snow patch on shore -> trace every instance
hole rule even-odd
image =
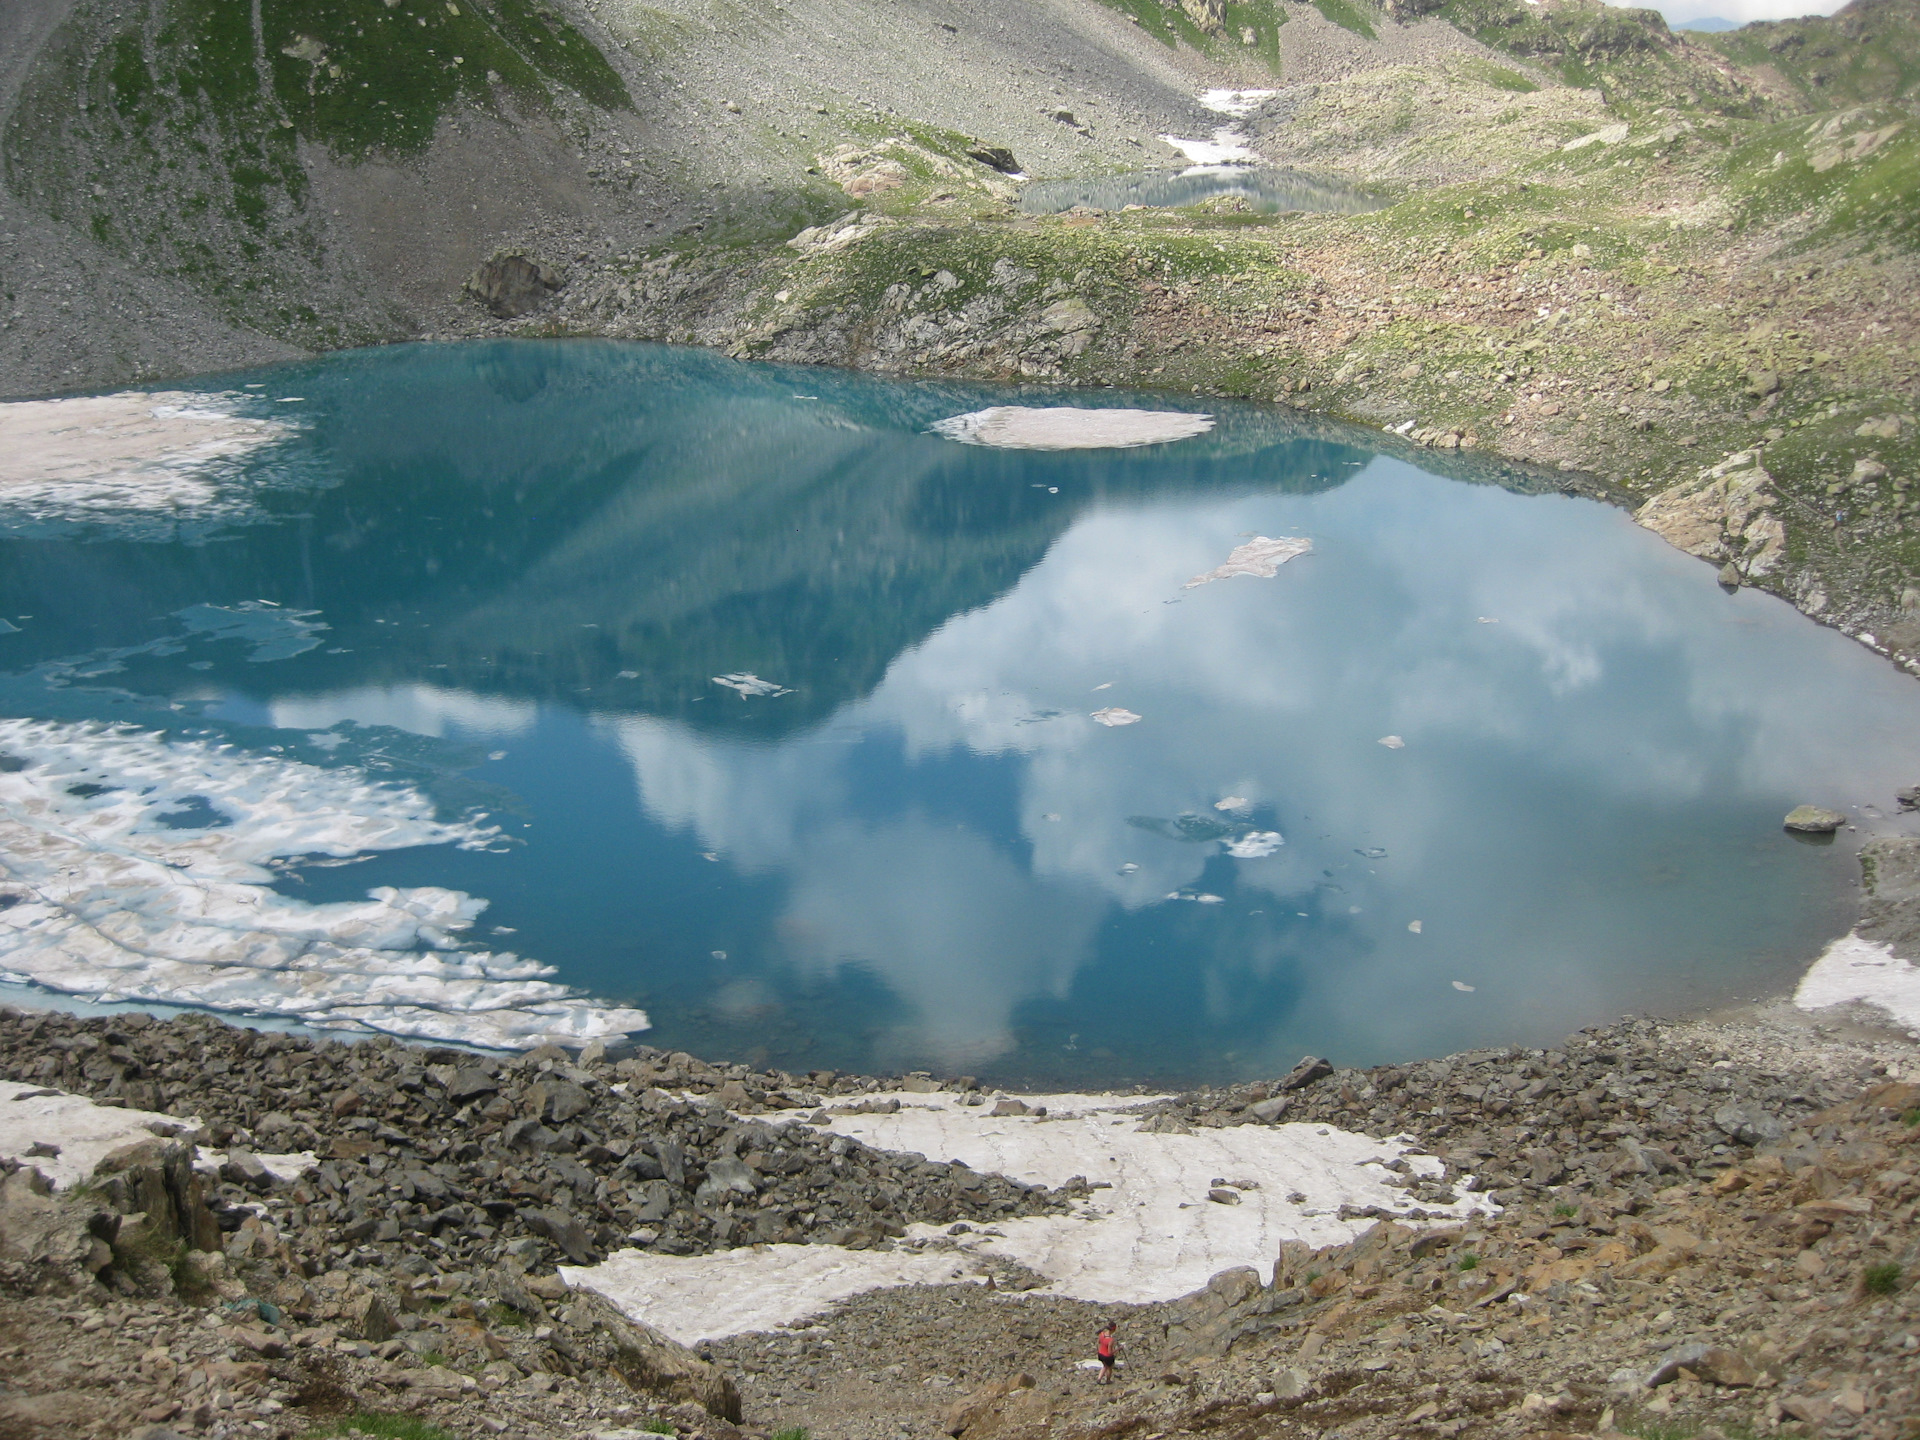
[[[120,1147],[162,1135],[196,1139],[201,1131],[199,1119],[181,1120],[166,1115],[127,1108],[99,1106],[87,1098],[24,1083],[0,1081],[0,1156],[39,1170],[59,1190],[89,1178],[101,1160]],[[30,1154],[34,1148],[57,1148],[58,1154]]]
[[[1162,412],[1114,408],[998,406],[937,421],[930,427],[932,431],[965,444],[1019,449],[1062,450],[1097,448],[1133,448],[1191,438],[1213,429],[1212,415],[1183,412]]]
[[[1864,939],[1853,931],[1831,943],[1804,975],[1793,996],[1797,1008],[1813,1011],[1849,1003],[1863,1003],[1879,1009],[1910,1030],[1920,1034],[1920,969],[1893,954],[1890,947]]]
[[[123,727],[0,719],[0,979],[106,1002],[135,1000],[296,1019],[311,1027],[368,1031],[502,1048],[527,1048],[550,1041],[572,1044],[647,1027],[642,1011],[600,1007],[548,979],[554,968],[512,954],[462,949],[459,940],[488,902],[441,886],[375,887],[364,901],[310,905],[271,889],[289,861],[446,844],[479,849],[497,837],[493,826],[436,819],[431,799],[408,786],[375,783],[354,767],[322,768],[209,741],[173,740]]]
[[[993,1116],[991,1105],[968,1106],[954,1093],[863,1096],[899,1102],[896,1113],[830,1115],[831,1130],[877,1148],[909,1152],[1056,1188],[1076,1175],[1103,1186],[1065,1215],[1009,1219],[959,1236],[959,1253],[949,1250],[942,1226],[915,1225],[908,1237],[926,1250],[853,1251],[831,1246],[772,1246],[699,1257],[673,1257],[624,1250],[599,1266],[563,1271],[568,1283],[595,1289],[631,1313],[683,1340],[712,1339],[797,1321],[862,1290],[909,1283],[938,1283],[966,1276],[968,1257],[1010,1260],[1048,1277],[1044,1292],[1100,1303],[1151,1303],[1191,1293],[1224,1269],[1253,1265],[1269,1272],[1283,1241],[1302,1240],[1317,1247],[1344,1242],[1375,1223],[1372,1217],[1341,1218],[1342,1206],[1453,1221],[1496,1208],[1486,1196],[1466,1191],[1450,1205],[1415,1206],[1388,1165],[1403,1158],[1413,1175],[1438,1177],[1445,1167],[1406,1141],[1384,1141],[1316,1124],[1244,1125],[1179,1134],[1141,1129],[1140,1109],[1158,1097],[1064,1094],[1021,1097],[1046,1115]],[[1230,1189],[1238,1204],[1208,1198],[1212,1189]]]

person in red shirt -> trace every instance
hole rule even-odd
[[[1117,1341],[1114,1322],[1107,1322],[1098,1332],[1096,1348],[1101,1368],[1098,1383],[1111,1383],[1116,1359]]]

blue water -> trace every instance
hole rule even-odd
[[[280,888],[307,901],[356,898],[375,885],[447,885],[491,902],[472,938],[551,962],[572,985],[650,1011],[649,1043],[800,1069],[928,1069],[1048,1085],[1219,1080],[1282,1069],[1308,1050],[1357,1063],[1556,1038],[1583,1023],[1746,997],[1784,985],[1852,916],[1853,848],[1920,771],[1920,690],[1854,643],[1756,592],[1722,593],[1712,572],[1600,503],[1422,470],[1371,450],[1373,436],[1210,401],[1220,423],[1204,437],[1136,451],[1050,454],[970,448],[925,432],[932,420],[1007,401],[1202,409],[1197,399],[902,383],[634,345],[517,342],[387,348],[197,383],[308,427],[256,466],[255,512],[224,526],[143,529],[15,517],[0,544],[0,705],[8,715],[121,719],[418,784],[450,815],[484,808],[516,843],[394,851],[348,867],[293,866]],[[1252,535],[1309,537],[1314,549],[1276,573],[1182,588]],[[1855,808],[1862,829],[1822,848],[1782,834],[1780,816],[1803,801]],[[1285,836],[1266,858],[1235,859],[1225,843],[1249,830]],[[791,691],[744,698],[713,679],[739,672]],[[1143,717],[1118,729],[1088,719],[1109,705]]]

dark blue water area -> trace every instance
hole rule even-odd
[[[1000,403],[1203,409],[1191,398],[896,382],[593,341],[381,349],[198,383],[210,395],[302,396],[273,486],[217,534],[18,527],[0,546],[1,659],[6,714],[127,721],[421,788],[450,816],[484,811],[500,843],[377,851],[353,865],[289,864],[274,888],[305,903],[357,900],[375,886],[445,886],[488,902],[465,943],[540,958],[582,992],[649,1011],[648,1043],[799,1069],[931,1070],[1041,1086],[1216,1081],[1284,1069],[1306,1050],[1363,1063],[1555,1038],[1622,1013],[1703,1007],[1780,989],[1852,920],[1857,846],[1920,768],[1920,691],[1860,646],[1756,592],[1723,593],[1712,572],[1606,506],[1461,458],[1445,476],[1375,450],[1378,436],[1210,400],[1211,433],[1137,451],[1002,452],[926,433],[934,420]],[[1255,535],[1312,541],[1274,574],[1190,584]],[[1781,815],[1805,801],[1850,808],[1861,828],[1824,847],[1784,835]],[[744,697],[715,680],[742,674],[788,690]],[[1278,833],[1269,854],[1233,855],[1236,840]],[[1110,706],[1142,718],[1109,728],[1091,717]]]

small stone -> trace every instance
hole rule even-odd
[[[1644,1382],[1649,1389],[1664,1385],[1680,1377],[1683,1370],[1712,1384],[1732,1388],[1752,1387],[1760,1378],[1757,1369],[1739,1352],[1727,1347],[1695,1342],[1676,1347],[1666,1352]]]
[[[1832,834],[1848,822],[1844,813],[1813,805],[1802,805],[1789,812],[1784,821],[1784,828],[1794,833]]]

